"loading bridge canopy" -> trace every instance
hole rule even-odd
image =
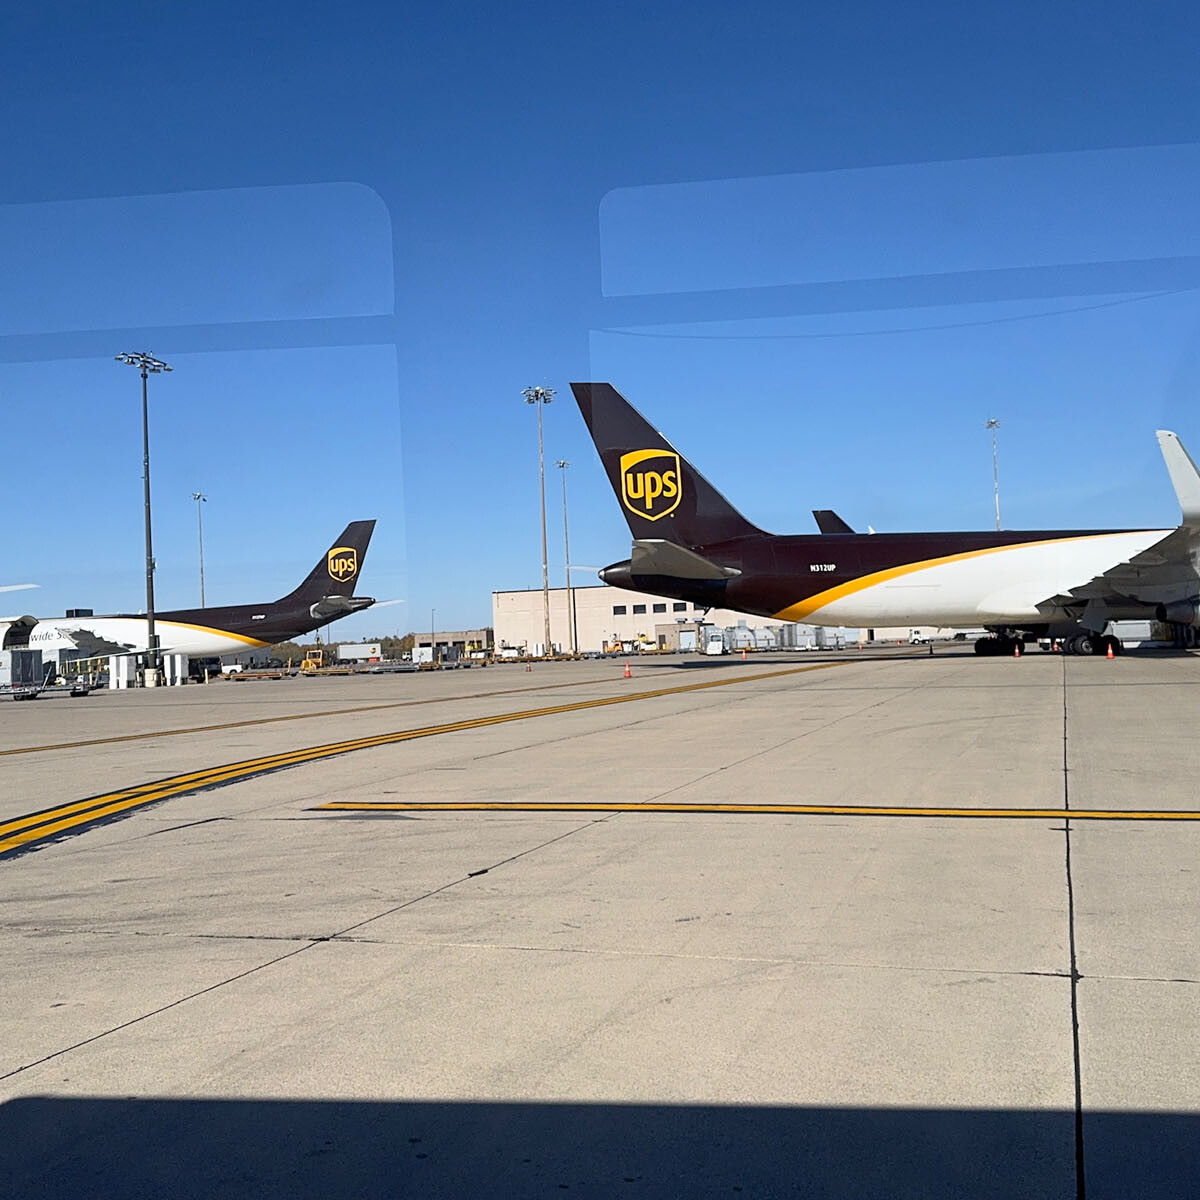
[[[0,618],[0,650],[22,649],[28,647],[31,631],[37,623],[37,618],[27,615],[18,617]]]

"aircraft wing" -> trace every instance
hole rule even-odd
[[[1190,600],[1200,595],[1200,471],[1175,433],[1159,430],[1157,437],[1181,507],[1182,524],[1157,543],[1064,594],[1049,598],[1045,603],[1057,607],[1092,606],[1100,610],[1106,606],[1116,608],[1132,599],[1141,603],[1163,603]]]
[[[88,657],[117,656],[138,654],[145,652],[136,650],[129,643],[118,643],[102,637],[93,631],[85,628],[78,628],[63,631],[76,648]]]
[[[1190,583],[1194,594],[1200,594],[1200,530],[1181,526],[1151,547],[1064,594],[1052,598],[1051,602],[1078,604],[1092,600],[1136,598],[1165,589],[1185,589]]]

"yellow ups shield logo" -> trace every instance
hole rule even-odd
[[[621,492],[623,503],[628,510],[645,519],[655,521],[668,515],[678,507],[682,493],[679,455],[671,451],[655,450],[630,451],[620,457]]]
[[[327,565],[328,573],[333,580],[340,582],[345,582],[353,578],[357,573],[358,565],[357,549],[353,547],[336,547],[329,551],[327,557]]]

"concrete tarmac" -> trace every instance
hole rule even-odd
[[[1185,1197],[1200,1174],[1200,959],[1192,925],[1200,900],[1200,820],[1067,820],[1068,810],[1197,811],[1199,661],[1189,654],[1127,655],[1114,661],[1033,654],[1018,661],[903,648],[881,656],[760,654],[749,659],[636,658],[628,681],[616,660],[421,674],[249,682],[10,705],[0,709],[0,841],[29,814],[102,796],[134,796],[133,807],[0,852],[0,1188],[3,1196],[424,1196]],[[323,745],[403,733],[404,738],[145,802],[139,784]],[[737,814],[520,810],[527,803],[736,803]],[[323,811],[331,803],[502,802],[502,812]],[[752,813],[759,804],[897,807],[904,816]],[[1039,817],[980,817],[990,808],[1053,810]]]

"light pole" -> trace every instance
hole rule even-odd
[[[205,597],[204,556],[202,518],[202,503],[207,501],[207,496],[199,492],[195,492],[190,496],[197,504],[199,560],[200,595],[200,605],[202,609],[206,606]]]
[[[153,576],[155,565],[152,547],[151,502],[148,420],[148,374],[169,372],[174,368],[144,352],[126,352],[114,357],[116,361],[137,367],[141,373],[142,389],[143,460],[146,591],[147,629],[147,665],[144,682],[148,686],[156,686],[158,681],[159,657],[155,621]]]
[[[577,636],[570,568],[566,471],[571,464],[566,460],[557,460],[556,465],[560,470],[562,483],[563,520],[567,615],[570,639],[571,655],[577,654]]]
[[[1000,423],[998,419],[989,418],[984,427],[991,431],[992,443],[993,473],[995,517],[995,527],[998,532],[1001,527],[998,482],[998,430]]]
[[[549,597],[545,484],[544,463],[543,420],[542,413],[543,407],[551,402],[555,393],[554,389],[530,386],[522,391],[527,403],[537,407],[538,421],[538,445],[541,521],[542,582],[544,618],[544,656],[549,657],[552,653],[549,606]]]

